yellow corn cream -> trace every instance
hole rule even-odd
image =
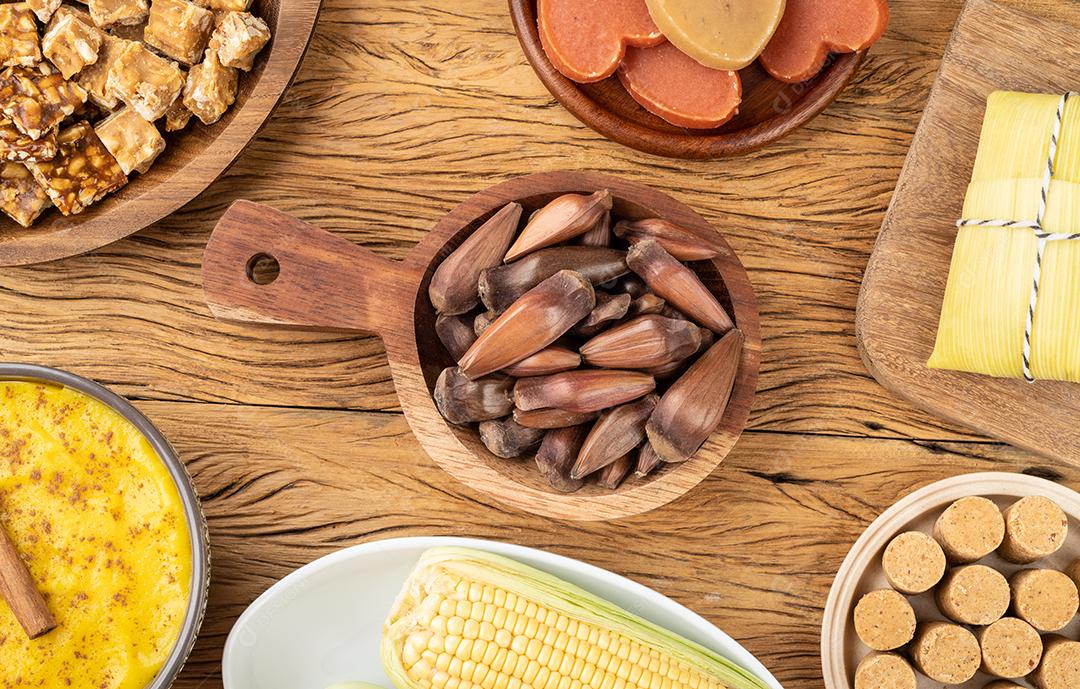
[[[33,642],[26,637],[7,604],[0,600],[0,688],[49,687],[80,689],[142,689],[150,684],[169,656],[181,631],[189,599],[192,562],[191,541],[179,493],[165,465],[142,434],[126,419],[101,402],[69,388],[25,382],[0,382],[0,519],[29,568],[58,623],[58,628]]]

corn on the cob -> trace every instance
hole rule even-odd
[[[637,617],[604,600],[555,577],[503,557],[470,549],[446,547],[426,551],[410,576],[385,625],[381,655],[388,675],[399,689],[764,689],[765,684],[746,670],[711,651]]]
[[[1035,270],[1038,239],[1030,228],[966,226],[958,231],[934,352],[928,363],[929,367],[1020,378],[1023,372],[1023,344]],[[996,91],[989,97],[976,159],[962,214],[965,219],[1033,220],[1037,215],[1053,126],[1061,96]],[[1041,269],[1041,285],[1031,333],[1031,370],[1035,378],[1080,381],[1080,346],[1075,335],[1080,318],[1080,241],[1052,241],[1047,246]],[[1071,99],[1065,110],[1043,225],[1048,232],[1076,232],[1080,212],[1080,99]]]

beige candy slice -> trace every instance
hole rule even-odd
[[[1010,602],[1010,585],[1003,575],[989,567],[981,565],[970,565],[951,569],[934,592],[939,610],[950,619],[959,623],[975,625],[987,625],[1001,618],[1007,612]]]
[[[1045,569],[1031,569],[1018,572],[1011,577],[1012,597],[1013,609],[1016,615],[1042,632],[1053,632],[1062,629],[1072,621],[1080,607],[1080,598],[1076,585],[1070,577],[1060,571]]]
[[[1004,539],[1005,529],[1004,519],[1000,510],[994,503],[984,497],[965,497],[951,504],[936,521],[933,534],[935,539],[940,543],[949,561],[958,564],[964,564],[978,560],[996,550]]]
[[[940,622],[931,622],[920,625],[911,646],[912,659],[919,670],[932,680],[946,684],[961,684],[973,678],[981,664],[981,649],[975,636],[969,631],[961,626]]]
[[[916,618],[912,607],[905,597],[893,590],[884,589],[868,593],[861,598],[854,610],[854,621],[856,632],[865,645],[874,650],[881,651],[893,650],[902,646],[912,639],[916,626]]]
[[[1043,643],[1040,635],[1032,626],[1020,619],[1007,617],[979,630],[977,635],[982,651],[982,670],[991,675],[1010,679],[1023,677],[1032,672],[1039,664],[1043,650]]]
[[[910,664],[901,656],[891,653],[876,653],[866,656],[859,664],[855,673],[854,689],[917,689],[917,678]]]
[[[671,43],[706,67],[722,70],[739,70],[754,62],[765,48],[776,29],[785,9],[786,0],[646,0],[653,20]]]
[[[1006,530],[1004,540],[998,552],[1005,559],[1016,564],[1029,564],[1049,556],[1058,551],[1064,544],[1068,534],[1068,519],[1063,510],[1054,501],[1042,496],[1029,496],[1018,501],[1004,511]]]
[[[1055,635],[1044,638],[1045,648],[1040,666],[1029,678],[1034,685],[1040,689],[1075,689],[1080,686],[1080,642],[1073,641],[1060,636]]]
[[[882,560],[883,570],[891,586],[900,592],[911,595],[924,593],[934,587],[941,579],[946,569],[946,557],[940,545],[928,535],[917,531],[913,531],[900,534],[893,539],[886,548]]]

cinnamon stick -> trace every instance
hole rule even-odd
[[[56,627],[56,622],[34,582],[25,564],[22,560],[4,528],[0,524],[0,596],[6,601],[28,637],[32,639],[38,638]]]

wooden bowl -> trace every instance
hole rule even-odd
[[[453,362],[434,332],[435,313],[427,295],[431,276],[443,259],[487,219],[511,200],[524,204],[527,213],[566,193],[588,193],[609,188],[615,200],[615,214],[631,218],[662,217],[716,237],[716,231],[697,213],[663,193],[635,183],[585,172],[551,172],[516,178],[475,195],[448,214],[402,262],[392,262],[350,242],[271,209],[245,201],[236,202],[220,220],[208,244],[202,265],[206,299],[214,316],[228,321],[375,333],[383,339],[398,394],[410,426],[428,454],[454,477],[498,500],[535,514],[563,519],[604,520],[646,512],[681,496],[710,474],[725,457],[744,428],[754,395],[760,360],[759,318],[753,290],[742,264],[728,246],[719,259],[692,264],[744,332],[747,340],[731,400],[719,428],[697,456],[685,464],[670,465],[643,480],[630,479],[614,493],[591,485],[569,496],[552,490],[538,472],[532,459],[517,461],[498,458],[488,452],[474,429],[450,425],[439,413],[431,396],[438,374]],[[271,262],[277,264],[276,278],[264,277],[256,267]]]
[[[1080,555],[1080,494],[1061,485],[1036,477],[1020,474],[991,472],[963,475],[937,482],[916,491],[896,503],[871,524],[857,541],[840,567],[825,606],[821,643],[823,673],[826,689],[853,689],[855,670],[861,659],[871,652],[858,638],[853,625],[853,608],[864,593],[890,587],[881,569],[881,557],[885,548],[895,535],[914,529],[930,534],[939,515],[955,500],[969,496],[984,496],[1003,508],[1026,496],[1041,495],[1056,501],[1069,516],[1069,536],[1064,546],[1054,555],[1033,565],[1014,565],[993,554],[978,562],[1000,571],[1007,577],[1017,571],[1035,566],[1062,570]],[[918,596],[908,596],[919,620],[946,620],[937,609],[932,591]],[[980,671],[967,683],[954,686],[958,689],[981,689],[994,678]],[[1080,616],[1060,633],[1074,640],[1080,633]],[[941,685],[918,673],[919,689],[940,689]],[[1026,687],[1023,680],[1012,680]]]
[[[103,199],[79,215],[64,216],[54,208],[48,209],[31,228],[23,228],[12,221],[0,224],[0,266],[24,265],[54,260],[91,251],[135,233],[175,211],[201,193],[227,169],[259,131],[283,96],[295,75],[310,42],[322,0],[255,0],[252,12],[264,19],[272,32],[272,39],[260,54],[252,71],[241,74],[236,102],[218,122],[210,126],[202,125],[195,117],[186,129],[166,136],[168,146],[147,173],[134,175],[125,187]]]
[[[615,76],[594,84],[579,84],[565,77],[553,66],[543,49],[538,32],[536,0],[509,0],[510,11],[518,37],[527,58],[541,80],[555,98],[580,121],[609,139],[649,154],[686,159],[710,159],[748,153],[779,139],[805,124],[824,110],[847,85],[865,58],[866,51],[832,56],[820,73],[804,83],[790,84],[773,79],[757,62],[740,71],[743,87],[743,99],[738,115],[719,128],[699,130],[682,128],[667,122],[643,108],[629,94]]]

